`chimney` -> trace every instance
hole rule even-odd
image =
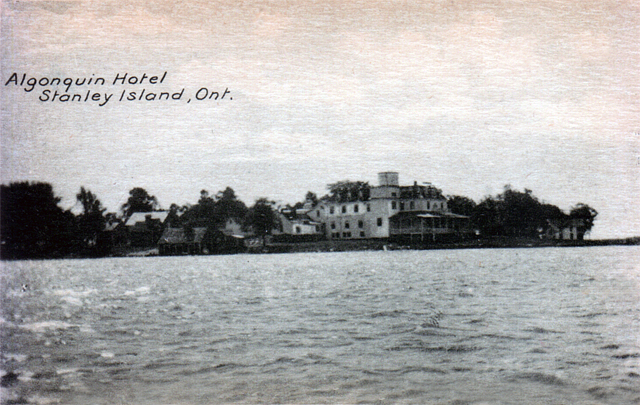
[[[399,186],[399,176],[398,172],[381,172],[379,173],[378,174],[378,181],[380,186]]]

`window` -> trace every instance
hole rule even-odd
[[[401,211],[404,211],[405,207],[405,203],[404,202],[400,202],[399,205]]]
[[[315,225],[315,230],[316,232],[320,232],[320,227],[319,225]]]
[[[415,207],[414,201],[410,201],[410,210],[413,210]]]
[[[346,213],[347,211],[347,206],[342,206],[342,213]]]
[[[301,233],[301,229],[300,226],[296,226],[296,233],[299,234]]]
[[[351,233],[349,232],[343,232],[343,238],[347,238],[351,237]]]
[[[332,222],[331,225],[331,229],[335,229],[336,227],[336,226],[335,222]]]
[[[394,211],[395,210],[397,206],[396,201],[392,201],[391,203],[391,207]]]
[[[360,232],[360,237],[365,237],[365,232],[363,231]]]
[[[377,218],[377,226],[380,227],[382,226],[382,218]]]
[[[370,204],[367,204],[367,212],[370,212],[371,211],[371,207]]]
[[[351,228],[350,227],[349,222],[345,222],[344,224],[344,228],[347,229]]]
[[[430,201],[427,201],[427,210],[430,210]]]
[[[319,217],[320,216],[320,212],[321,211],[317,210],[316,215],[317,216]]]
[[[391,193],[392,197],[396,197],[397,195],[397,193],[395,192],[393,192]]]
[[[334,214],[335,212],[335,208],[336,207],[332,206],[330,208],[330,214]]]
[[[339,240],[340,236],[340,233],[338,232],[334,233],[333,236],[334,238],[338,238]]]
[[[359,228],[363,228],[364,224],[365,223],[361,220],[358,221],[358,226]]]
[[[357,204],[354,205],[354,211],[353,209],[354,213],[360,212],[359,211],[359,205]]]

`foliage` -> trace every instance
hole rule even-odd
[[[129,217],[132,213],[139,212],[151,212],[159,209],[159,204],[156,197],[149,195],[145,189],[137,187],[130,190],[127,202],[121,207],[125,217]]]
[[[0,255],[3,259],[49,258],[68,256],[72,254],[87,256],[106,254],[109,241],[120,240],[117,233],[104,232],[106,223],[112,230],[123,221],[114,214],[105,215],[105,209],[95,194],[82,186],[76,196],[81,212],[76,216],[59,206],[60,198],[54,195],[52,186],[47,183],[20,182],[1,186]],[[580,234],[590,231],[598,214],[596,210],[585,204],[576,204],[568,215],[556,206],[539,201],[530,190],[518,191],[506,185],[503,192],[495,196],[487,196],[478,204],[466,196],[448,196],[448,206],[452,213],[470,216],[472,226],[484,237],[537,237],[553,227],[578,226]],[[166,223],[173,227],[184,227],[187,236],[193,237],[194,227],[208,227],[210,235],[221,235],[220,230],[231,217],[246,229],[250,229],[265,242],[268,235],[280,225],[274,208],[276,203],[260,197],[250,209],[237,198],[233,189],[228,187],[212,196],[207,190],[201,190],[198,203],[181,207],[172,203]],[[340,202],[365,201],[370,198],[370,185],[365,182],[352,182],[347,180],[327,185],[330,193],[322,199]],[[130,190],[128,201],[121,207],[126,218],[135,212],[150,212],[159,208],[157,199],[141,187]],[[441,191],[435,188],[429,188],[426,194],[417,187],[406,190],[406,198],[433,198],[441,195]],[[147,218],[147,227],[156,237],[162,233],[162,224]],[[299,202],[292,208],[302,208],[307,201],[315,205],[318,201],[317,195],[310,191],[305,194],[305,202]]]
[[[189,208],[181,207],[174,203],[170,206],[168,215],[165,221],[168,227],[177,228],[182,226],[182,222],[181,215]]]
[[[595,209],[585,204],[580,203],[571,209],[569,216],[572,219],[581,219],[584,224],[585,231],[590,231],[593,226],[594,221],[598,213]]]
[[[358,181],[354,182],[347,180],[329,184],[327,187],[329,191],[329,195],[324,197],[331,201],[340,202],[368,201],[370,197],[370,190],[371,188],[368,182],[364,182]]]
[[[0,186],[0,204],[2,208],[0,222],[0,254],[3,259],[14,259],[60,257],[67,255],[71,252],[73,245],[73,237],[74,217],[72,213],[59,207],[60,198],[55,196],[51,185],[47,183],[18,182]]]
[[[583,204],[579,204],[571,210],[569,216],[556,206],[540,202],[533,194],[531,190],[526,189],[522,192],[514,190],[507,185],[502,193],[494,197],[488,196],[476,206],[471,217],[473,226],[480,231],[482,235],[489,236],[537,237],[549,226],[549,222],[553,222],[559,225],[570,219],[582,219],[584,223],[583,231],[590,231],[597,213],[593,208]]]
[[[308,191],[305,197],[305,202],[310,202],[314,207],[318,202],[318,198],[316,194],[310,191]]]
[[[200,198],[198,203],[188,208],[181,218],[181,223],[186,226],[195,227],[206,227],[212,230],[218,229],[224,226],[227,220],[231,218],[240,223],[243,222],[247,212],[247,207],[242,201],[238,200],[233,189],[227,187],[226,189],[217,193],[215,197],[211,197],[208,191],[203,189],[200,194]]]
[[[504,234],[508,236],[526,236],[533,237],[537,236],[539,230],[544,224],[544,218],[540,217],[540,202],[532,195],[532,191],[527,189],[523,192],[514,191],[508,186],[506,186],[504,192],[498,196],[501,208],[500,217]]]
[[[499,202],[491,197],[487,197],[476,206],[471,219],[472,226],[479,230],[482,236],[495,236],[503,233],[500,217],[501,218]]]
[[[467,197],[461,196],[448,196],[447,205],[451,212],[456,214],[468,216],[474,215],[473,214],[477,204],[471,199]]]
[[[80,192],[76,196],[77,200],[82,206],[82,213],[76,217],[76,222],[77,228],[76,235],[78,247],[84,251],[89,250],[96,254],[99,247],[98,243],[100,235],[104,229],[106,222],[104,215],[105,208],[103,208],[101,203],[93,193],[81,186]]]
[[[287,208],[300,209],[304,208],[304,206],[308,203],[310,203],[312,207],[316,205],[317,204],[319,200],[316,194],[310,191],[308,191],[305,196],[305,200],[302,202],[297,202],[293,207],[287,206]]]
[[[248,210],[245,204],[237,198],[233,189],[228,186],[224,191],[220,192],[216,195],[216,215],[224,221],[225,223],[230,217],[238,222],[242,222],[246,215]]]
[[[274,203],[265,198],[259,198],[252,207],[249,208],[245,221],[245,227],[252,229],[255,234],[262,237],[264,245],[266,242],[266,235],[271,234],[272,230],[278,228],[278,219],[273,207]]]

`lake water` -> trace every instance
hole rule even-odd
[[[1,262],[0,281],[1,307],[0,322],[2,387],[0,393],[3,403],[56,404],[165,404],[272,403],[553,404],[611,404],[640,403],[640,247],[591,247],[565,248],[405,251],[131,258],[80,260]]]

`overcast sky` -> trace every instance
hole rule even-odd
[[[157,197],[162,205],[195,203],[202,188],[214,193],[230,185],[247,205],[262,195],[288,204],[302,200],[308,190],[324,195],[328,183],[346,179],[376,182],[378,171],[399,171],[401,184],[430,181],[448,194],[465,195],[479,202],[485,196],[500,193],[506,183],[519,190],[531,189],[538,198],[566,210],[581,201],[600,211],[592,238],[640,235],[640,3],[636,1],[589,0],[399,1],[126,1],[2,1],[2,182],[34,180],[51,182],[65,207],[71,207],[81,185],[93,191],[110,211],[117,211],[132,187],[141,186]],[[54,90],[65,93],[65,87],[37,86],[30,93],[10,79],[13,73],[36,78],[105,78],[107,85],[71,86],[68,93],[86,95],[87,91],[113,95],[102,108],[95,102],[50,102]],[[180,100],[117,101],[122,92],[148,92],[184,92]],[[112,84],[116,74],[159,76],[166,72],[165,81],[154,85]],[[195,100],[196,92],[203,87],[208,91],[229,92],[223,100]],[[50,89],[49,101],[40,101],[46,89]]]

